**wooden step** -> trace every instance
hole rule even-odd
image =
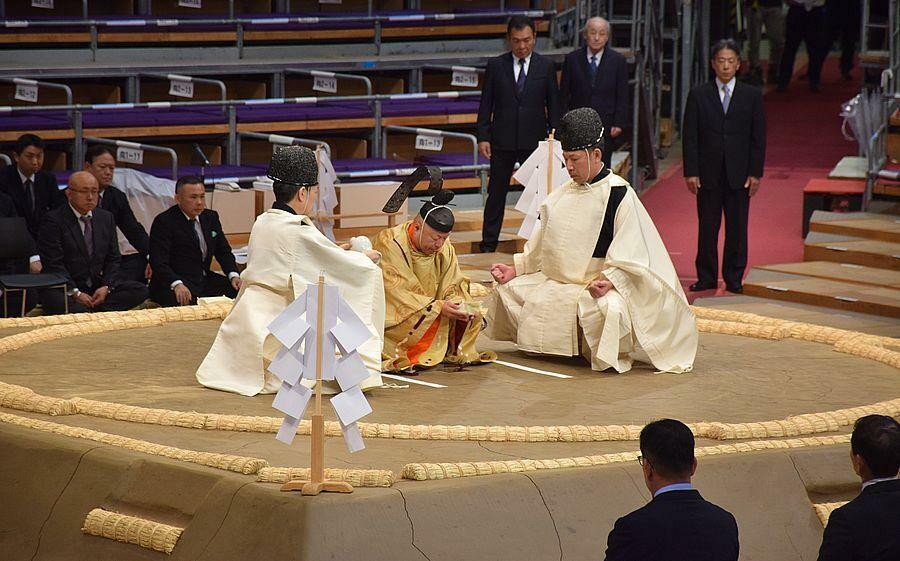
[[[481,230],[476,231],[471,231],[455,232],[451,235],[450,239],[453,244],[457,254],[463,254],[480,253],[479,247],[481,240]],[[517,228],[505,229],[501,231],[497,248],[497,252],[511,254],[520,252],[524,249],[525,239],[519,237],[516,233]]]
[[[824,261],[810,261],[806,262],[756,266],[755,269],[814,278],[821,278],[848,283],[878,286],[900,289],[900,271],[894,271],[886,269],[868,267],[850,263],[843,263]]]
[[[900,270],[900,244],[877,240],[870,240],[854,238],[849,238],[844,240],[826,241],[818,243],[806,243],[804,247],[804,261],[828,261],[842,263],[849,263],[869,267],[895,270]]]
[[[895,318],[900,318],[900,289],[851,283],[819,278],[814,278],[753,269],[744,282],[744,294],[771,299],[825,307],[851,312],[863,313]]]
[[[815,213],[810,222],[810,232],[828,233],[896,243],[900,243],[900,220],[896,216],[867,213],[848,213],[842,217],[839,213]]]

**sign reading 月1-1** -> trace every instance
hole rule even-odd
[[[443,147],[443,136],[438,136],[423,134],[419,134],[416,136],[415,147],[418,150],[441,151]]]
[[[54,9],[54,0],[32,0],[31,6],[37,8],[50,9]]]
[[[454,70],[452,74],[451,85],[454,86],[476,88],[478,87],[478,75],[476,72],[472,72],[461,70]]]
[[[188,98],[194,98],[194,83],[190,81],[177,80],[173,79],[170,82],[170,87],[169,94],[173,96]]]
[[[202,0],[178,0],[178,7],[198,8],[202,8]]]
[[[138,148],[132,148],[121,146],[117,147],[116,157],[117,161],[134,164],[143,164],[143,157],[144,151]]]
[[[313,83],[313,90],[330,93],[337,93],[337,78],[333,76],[315,75]]]
[[[38,100],[38,86],[35,84],[16,84],[15,95],[14,94],[15,99],[31,103],[36,103]]]

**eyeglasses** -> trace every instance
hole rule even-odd
[[[650,464],[649,460],[641,455],[637,455],[637,460],[638,462],[642,467],[646,465],[650,465]]]

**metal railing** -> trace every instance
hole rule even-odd
[[[456,138],[464,139],[472,144],[473,165],[479,165],[478,158],[478,142],[476,137],[472,134],[424,128],[418,128],[392,125],[382,126],[382,134],[383,136],[381,157],[387,159],[387,146],[388,132],[392,131],[419,135],[423,135],[435,137]]]
[[[66,97],[66,101],[67,105],[73,105],[73,93],[70,86],[60,83],[29,79],[27,78],[15,77],[13,78],[0,78],[0,82],[12,84],[18,86],[20,85],[25,86],[43,87],[62,90]]]
[[[92,144],[100,144],[136,150],[156,152],[167,154],[171,160],[172,180],[178,180],[178,156],[174,149],[166,147],[126,141],[96,137],[85,137],[84,142]],[[116,159],[119,160],[117,153]]]
[[[243,58],[245,27],[250,26],[266,26],[340,24],[370,24],[373,28],[373,43],[377,55],[381,52],[382,38],[382,29],[387,24],[438,22],[463,22],[481,19],[505,19],[515,15],[524,15],[536,19],[551,18],[551,28],[556,12],[552,10],[504,10],[496,12],[409,14],[351,16],[338,14],[332,16],[294,17],[271,16],[250,18],[242,17],[182,19],[174,18],[134,18],[105,20],[88,18],[31,21],[7,19],[0,21],[0,26],[9,29],[35,27],[41,28],[52,27],[87,27],[90,32],[90,49],[94,61],[99,49],[99,33],[101,29],[114,29],[144,27],[155,27],[170,31],[179,27],[216,26],[235,27],[235,47],[238,52],[238,58]]]
[[[310,147],[314,149],[319,147],[323,148],[330,160],[332,154],[330,145],[326,142],[318,140],[308,139],[278,134],[269,134],[253,132],[238,132],[238,145],[236,161],[238,165],[242,165],[242,159],[241,140],[245,138],[252,139],[263,140],[275,145],[289,146],[292,145],[302,145]]]
[[[382,131],[382,104],[388,101],[434,99],[440,98],[447,99],[480,96],[480,91],[465,92],[457,91],[441,92],[397,94],[376,94],[369,96],[342,96],[248,99],[240,100],[123,103],[21,106],[0,106],[0,115],[8,113],[56,111],[63,110],[71,112],[72,129],[74,133],[73,152],[73,162],[80,162],[83,155],[83,111],[112,111],[128,109],[167,109],[175,107],[221,106],[226,109],[228,137],[226,163],[233,164],[237,161],[237,147],[238,137],[236,107],[243,106],[309,104],[362,101],[373,103],[373,138],[378,141],[371,146],[371,155],[376,158],[380,151],[380,143]]]
[[[172,82],[192,83],[213,85],[219,89],[221,102],[228,100],[227,93],[227,89],[225,83],[221,80],[177,74],[147,73],[138,73],[135,75],[134,98],[135,102],[140,102],[141,94],[141,78],[150,78]],[[172,89],[170,87],[170,95],[177,95],[172,93]],[[189,97],[194,97],[192,93]]]

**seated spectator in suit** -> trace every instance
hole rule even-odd
[[[851,439],[851,460],[853,468],[862,481],[862,489],[856,498],[831,513],[824,534],[818,557],[818,561],[895,561],[900,559],[900,481],[897,474],[900,469],[900,423],[892,417],[881,415],[869,415],[856,420]]]
[[[150,287],[151,299],[163,306],[187,305],[195,303],[198,297],[222,296],[235,297],[241,282],[232,250],[223,232],[218,215],[215,211],[205,208],[205,187],[197,176],[186,176],[177,180],[175,198],[178,203],[157,216],[152,225],[150,235],[150,261],[153,271]],[[211,262],[214,256],[227,277],[210,270]]]
[[[647,505],[617,520],[608,538],[606,561],[688,561],[735,561],[739,555],[738,529],[734,517],[727,511],[703,499],[698,491],[691,486],[691,478],[698,466],[694,453],[694,438],[689,428],[678,420],[664,419],[647,424],[640,433],[641,464],[645,483],[654,498]]]
[[[112,213],[117,227],[136,251],[136,253],[123,254],[121,259],[120,278],[145,283],[150,277],[151,270],[148,262],[149,246],[149,237],[143,225],[137,220],[124,192],[112,185],[116,162],[114,154],[108,146],[95,145],[88,149],[85,155],[84,170],[90,172],[98,181],[100,190],[98,207]]]
[[[0,259],[0,275],[26,274],[30,271],[34,273],[40,272],[41,268],[37,247],[32,237],[26,231],[26,234],[31,241],[30,255],[34,256],[35,260],[30,263],[28,258],[22,259]],[[4,193],[0,191],[0,218],[20,218],[13,199]],[[7,294],[7,311],[8,317],[14,317],[20,314],[22,293],[18,290]],[[37,297],[29,290],[26,305],[26,311],[34,307]],[[4,309],[0,303],[0,315]],[[0,291],[0,299],[2,299],[2,291]]]
[[[0,190],[13,199],[19,216],[25,217],[31,237],[37,239],[41,219],[47,211],[60,206],[65,206],[66,197],[59,189],[55,176],[51,172],[40,171],[44,161],[44,141],[36,135],[26,134],[18,137],[13,156],[16,164],[6,167],[0,174]],[[37,260],[37,256],[33,256],[33,262]],[[40,272],[40,265],[37,271],[32,272]]]
[[[142,303],[147,297],[147,288],[137,283],[119,280],[118,271],[120,258],[113,214],[97,207],[99,187],[95,178],[87,172],[77,172],[70,177],[65,194],[69,204],[50,210],[43,217],[38,239],[38,245],[45,272],[63,275],[67,280],[69,313],[93,311],[118,311],[130,309]],[[46,314],[60,314],[65,312],[65,296],[57,289],[46,289],[41,292],[41,301]]]

